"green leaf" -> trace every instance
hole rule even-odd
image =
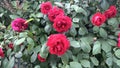
[[[45,32],[49,34],[51,32],[52,28],[53,27],[49,24],[47,24],[44,29],[45,31]]]
[[[119,58],[120,58],[120,49],[119,49],[115,51],[115,56]]]
[[[89,53],[91,50],[90,44],[85,40],[87,39],[81,38],[81,43],[80,44],[83,51]]]
[[[37,53],[34,52],[32,55],[30,60],[32,63],[36,61],[35,60],[37,59]]]
[[[83,15],[87,16],[87,12],[81,7],[80,7],[77,5],[72,5],[71,8],[72,8],[76,11],[74,12],[85,14]]]
[[[68,65],[66,65],[65,68],[70,68],[70,66]]]
[[[29,53],[33,52],[33,50],[34,46],[32,45],[27,45],[27,52]]]
[[[27,38],[28,45],[29,44],[34,46],[34,42],[32,38],[28,37]]]
[[[106,38],[107,38],[107,32],[102,28],[101,27],[99,33],[101,37]]]
[[[8,64],[8,59],[6,57],[3,61],[3,67],[6,68]]]
[[[89,67],[90,68],[90,62],[87,60],[82,60],[80,61],[82,66],[85,67]]]
[[[70,45],[75,48],[79,48],[80,46],[79,42],[77,41],[70,41]]]
[[[70,62],[70,68],[82,68],[81,64],[78,62]]]
[[[108,39],[107,41],[109,45],[114,46],[118,45],[116,44],[118,43],[114,40]]]
[[[117,19],[115,18],[111,18],[109,19],[108,20],[108,25],[110,25],[115,28],[118,28],[119,23]]]
[[[75,10],[77,13],[77,11],[79,7],[80,6],[75,5],[71,5],[71,8]]]
[[[102,0],[101,4],[100,5],[102,9],[107,10],[109,8],[109,4],[106,0]]]
[[[106,52],[107,53],[111,51],[111,45],[108,44],[108,42],[104,41],[102,43],[102,50]]]
[[[55,2],[54,4],[60,7],[64,7],[62,3],[58,2]]]
[[[38,65],[37,65],[33,68],[42,68]]]
[[[95,33],[99,32],[99,27],[95,26],[94,25],[93,30]]]
[[[21,52],[17,52],[15,55],[16,58],[21,58],[22,56],[22,52],[20,51]]]
[[[47,40],[47,36],[46,35],[41,35],[40,38],[41,45],[42,43],[43,45],[46,41]]]
[[[15,44],[18,45],[22,44],[25,40],[25,38],[20,38],[22,39],[17,40]]]
[[[73,22],[79,22],[80,19],[78,18],[73,18]]]
[[[37,46],[32,50],[36,53],[38,53],[39,52],[41,48],[39,44],[38,46]]]
[[[77,32],[74,26],[72,28],[71,26],[70,33],[74,38],[77,34]]]
[[[21,37],[27,37],[27,32],[21,32],[20,34],[19,32],[19,37],[23,38]]]
[[[106,59],[106,63],[108,66],[112,66],[113,65],[113,61],[112,57],[110,57]]]
[[[46,45],[46,44],[45,42],[42,46],[41,51],[40,49],[40,53],[41,57],[46,58],[48,55],[48,49]]]
[[[8,57],[11,53],[12,49],[8,49],[7,51],[7,55]]]
[[[99,61],[94,57],[90,57],[91,60],[94,65],[97,66],[99,65]]]
[[[20,46],[16,46],[15,44],[14,48],[14,52],[16,52],[20,51]]]
[[[8,63],[6,68],[13,68],[15,62],[15,58],[13,56]]]
[[[37,12],[36,17],[40,18],[44,16],[43,15],[42,13],[38,13]]]
[[[5,13],[0,13],[0,17],[2,17],[4,14]]]
[[[19,18],[19,16],[15,15],[9,15],[11,19]]]
[[[33,32],[27,31],[27,35],[32,38],[34,38],[34,37],[32,33]]]
[[[65,54],[61,56],[62,61],[64,64],[68,64],[69,58],[68,54],[66,52]]]
[[[117,60],[116,62],[119,67],[120,65],[120,60]]]
[[[84,27],[80,27],[78,31],[79,35],[84,35],[88,33],[87,29]]]
[[[99,53],[101,53],[101,43],[98,41],[97,40],[94,44],[92,52],[93,55],[95,55]]]

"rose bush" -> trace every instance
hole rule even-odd
[[[120,1],[118,0],[64,0],[19,0],[4,0],[0,2],[0,68],[120,68],[120,26]]]

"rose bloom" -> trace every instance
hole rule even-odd
[[[55,20],[54,19],[53,28],[58,32],[64,32],[68,31],[71,27],[72,25],[72,21],[70,17],[62,15],[58,15],[60,16],[57,16]]]
[[[0,57],[4,58],[2,57],[4,57],[4,53],[1,47],[0,48]]]
[[[104,12],[104,14],[106,17],[107,18],[111,18],[116,16],[117,12],[117,11],[116,7],[112,5],[113,6],[108,7],[110,8]]]
[[[26,28],[27,30],[28,24],[25,19],[21,18],[15,18],[17,19],[13,20],[11,25],[13,30],[19,32],[21,32],[25,30]]]
[[[70,42],[69,41],[64,34],[53,34],[51,35],[50,35],[47,42],[47,46],[49,47],[49,51],[52,55],[53,54],[60,56],[64,54],[69,48],[70,46]]]
[[[98,12],[94,14],[91,19],[92,24],[96,26],[101,26],[106,20],[106,19],[105,15],[100,13],[101,12]]]
[[[54,22],[54,19],[59,15],[64,15],[64,11],[62,9],[55,6],[56,7],[53,7],[50,11],[49,10],[48,17],[50,21]]]
[[[37,56],[37,57],[40,62],[45,62],[46,60],[46,59],[41,57],[39,53]]]
[[[8,47],[12,49],[14,48],[13,43],[12,42],[8,44]]]
[[[48,14],[49,10],[52,9],[52,5],[51,2],[47,1],[49,2],[42,3],[40,6],[41,9],[40,9],[43,14]]]
[[[118,35],[118,40],[117,47],[120,48],[120,32]]]

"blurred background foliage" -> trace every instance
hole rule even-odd
[[[5,59],[0,58],[0,68],[120,68],[120,49],[116,47],[117,41],[117,36],[120,31],[118,27],[120,23],[120,0],[0,0],[0,45],[2,45],[4,50],[5,55]],[[73,22],[73,26],[72,27],[66,34],[71,43],[71,47],[68,52],[64,55],[60,57],[53,55],[48,54],[48,52],[44,46],[45,46],[45,42],[47,41],[47,37],[51,34],[56,33],[46,15],[43,15],[40,11],[40,4],[46,1],[50,1],[55,5],[61,8],[65,11],[65,14],[71,17]],[[117,11],[117,16],[106,21],[107,23],[100,27],[93,26],[90,21],[91,16],[95,13],[99,11],[103,12],[107,9],[108,9],[110,5],[114,5],[117,7],[118,13]],[[19,33],[15,32],[12,30],[10,25],[12,20],[19,17],[24,18],[28,20],[28,19],[33,18],[34,20],[29,23],[29,27],[26,31]],[[47,61],[42,63],[37,60],[37,53],[41,54],[45,57],[47,57]],[[7,47],[10,42],[14,42],[14,48],[13,50]]]

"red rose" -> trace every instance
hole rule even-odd
[[[72,25],[72,21],[70,17],[62,15],[59,15],[59,17],[58,15],[54,21],[54,24],[53,25],[54,29],[58,32],[64,32],[68,31],[71,27]]]
[[[49,20],[53,22],[55,18],[59,15],[64,15],[64,11],[61,9],[55,6],[56,7],[54,7],[49,11],[48,16],[48,18],[51,19]]]
[[[116,16],[117,10],[115,6],[110,6],[109,9],[104,12],[104,14],[106,17],[107,18],[111,18]]]
[[[41,11],[43,14],[48,14],[49,10],[52,9],[52,5],[51,2],[48,1],[48,2],[43,3],[40,5]]]
[[[64,54],[68,49],[70,45],[69,41],[68,40],[65,35],[61,34],[53,34],[51,35],[50,35],[49,39],[48,37],[47,46],[49,47],[49,51],[52,55],[53,54],[60,56]]]
[[[19,18],[15,18],[17,19],[13,20],[11,25],[13,30],[19,32],[21,32],[25,30],[26,28],[27,30],[28,24],[25,19]]]
[[[11,43],[8,44],[8,47],[12,49],[14,48],[13,45],[12,41]]]
[[[37,56],[37,57],[40,62],[45,62],[46,60],[46,59],[41,57],[39,53]]]
[[[4,57],[4,53],[1,47],[0,49],[0,57]]]
[[[118,40],[117,47],[120,48],[120,32],[118,35]]]
[[[105,15],[100,13],[101,12],[96,12],[98,13],[95,13],[92,17],[91,21],[93,25],[97,26],[101,26],[106,20],[106,19]]]

